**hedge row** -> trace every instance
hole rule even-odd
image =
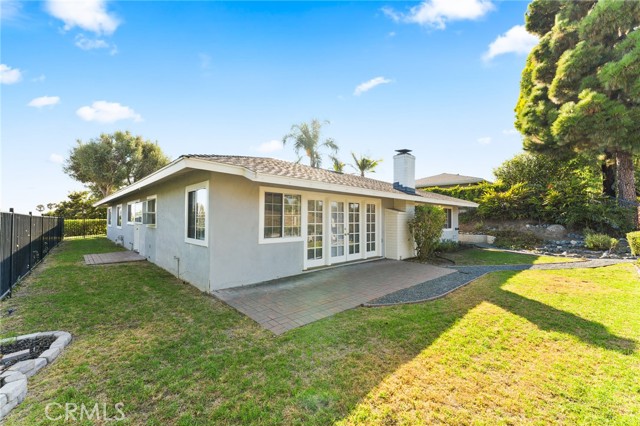
[[[81,236],[98,235],[106,235],[107,222],[106,219],[65,219],[64,224],[64,236],[67,237]]]

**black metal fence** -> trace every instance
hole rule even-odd
[[[56,217],[36,217],[31,215],[15,214],[12,210],[8,213],[0,213],[0,300],[11,294],[11,290],[16,283],[38,264],[49,251],[62,241],[64,233],[64,219]]]

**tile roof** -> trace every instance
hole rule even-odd
[[[394,188],[391,183],[351,174],[344,174],[320,168],[315,168],[305,165],[271,158],[242,156],[214,155],[191,155],[182,155],[181,158],[192,158],[222,164],[240,167],[255,173],[306,180],[370,190],[407,195],[407,194]],[[440,203],[454,202],[459,205],[468,203],[469,207],[476,204],[444,195],[421,191],[416,191],[417,198],[424,198],[433,202]]]
[[[466,176],[458,174],[443,173],[436,175],[427,177],[416,180],[416,187],[419,188],[425,187],[446,186],[461,185],[479,183],[486,180],[478,177]]]

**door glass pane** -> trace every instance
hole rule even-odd
[[[332,201],[330,209],[331,209],[331,257],[339,257],[344,256],[345,242],[345,224],[344,203]]]
[[[366,252],[374,252],[376,249],[376,208],[375,204],[366,204]]]
[[[308,200],[307,247],[307,260],[315,260],[323,258],[323,202],[319,200]]]
[[[356,254],[360,253],[360,203],[349,203],[349,221],[348,246],[349,244],[348,253],[351,254]]]

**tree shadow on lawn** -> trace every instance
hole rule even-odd
[[[507,271],[493,273],[438,300],[410,305],[351,310],[286,333],[283,339],[300,340],[314,340],[308,349],[323,354],[322,344],[315,342],[328,342],[338,348],[348,346],[354,353],[339,358],[332,369],[333,381],[337,388],[313,386],[314,394],[321,394],[332,391],[343,396],[344,409],[351,412],[368,393],[398,369],[410,362],[461,321],[472,310],[481,304],[487,302],[528,321],[543,331],[563,333],[577,338],[588,345],[601,348],[624,355],[632,355],[637,349],[637,341],[611,333],[603,324],[522,296],[502,288],[521,271]],[[355,372],[351,366],[358,361],[367,366]],[[305,398],[310,398],[308,391]]]
[[[34,424],[42,420],[42,406],[49,402],[72,402],[67,395],[73,389],[73,399],[82,398],[97,402],[124,401],[128,417],[134,424],[149,423],[166,424],[215,422],[219,424],[329,424],[349,414],[367,394],[401,366],[414,359],[459,322],[473,309],[484,302],[489,302],[531,322],[541,329],[575,336],[586,344],[628,355],[636,351],[636,342],[609,332],[603,325],[503,289],[511,277],[523,272],[500,272],[492,274],[433,302],[393,307],[350,310],[275,337],[229,307],[178,281],[154,265],[136,265],[99,269],[76,265],[79,274],[86,269],[96,276],[80,285],[58,287],[62,316],[30,317],[30,325],[53,329],[59,326],[72,332],[76,341],[66,350],[67,354],[49,370],[34,377],[32,402],[18,406],[16,416]],[[89,340],[100,341],[100,333],[122,335],[99,348]],[[69,375],[85,364],[92,365],[96,371]],[[89,307],[83,301],[91,302],[91,321],[79,321]],[[63,280],[54,267],[48,271],[49,279]],[[121,277],[117,282],[108,279],[116,270]],[[60,379],[47,384],[47,378],[56,375]],[[67,261],[75,261],[71,253],[67,253]],[[121,342],[129,342],[130,348],[123,347]]]

